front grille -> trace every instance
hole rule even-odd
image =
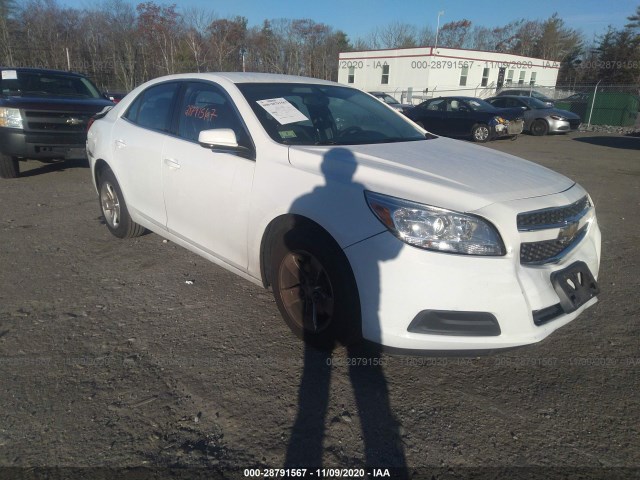
[[[583,239],[587,232],[588,224],[586,224],[572,236],[560,236],[556,239],[534,242],[526,242],[521,244],[520,253],[520,258],[521,264],[533,265],[546,263],[550,263],[569,251]]]
[[[25,113],[27,124],[27,129],[32,132],[57,132],[68,133],[85,132],[87,123],[92,114],[73,112],[35,111],[26,110]]]
[[[524,231],[557,228],[565,226],[578,220],[587,212],[591,205],[587,196],[585,196],[571,205],[560,207],[556,207],[521,213],[517,217],[517,225],[519,231]]]

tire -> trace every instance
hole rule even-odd
[[[476,124],[472,129],[472,138],[474,142],[483,143],[487,142],[490,139],[491,133],[489,126],[485,124]]]
[[[132,238],[142,235],[145,231],[144,227],[132,221],[125,203],[123,195],[118,183],[113,173],[110,169],[105,169],[99,175],[98,187],[100,207],[108,228],[113,235],[119,238]]]
[[[530,127],[530,131],[533,136],[543,136],[548,134],[549,127],[546,121],[542,119],[537,119],[532,123]]]
[[[276,303],[286,323],[295,334],[309,345],[322,349],[331,349],[338,342],[347,345],[355,344],[361,340],[361,322],[359,294],[351,268],[345,255],[333,239],[320,228],[302,224],[277,236],[271,250],[271,282]]]
[[[9,179],[15,178],[19,176],[19,162],[17,158],[5,155],[0,153],[0,178]]]

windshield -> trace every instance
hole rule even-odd
[[[535,109],[546,109],[550,108],[546,103],[532,97],[521,97],[520,99],[526,103],[530,108]]]
[[[99,91],[88,79],[62,73],[3,70],[0,79],[0,92],[6,96],[29,96],[87,98],[102,98]]]
[[[249,83],[237,85],[268,134],[278,143],[296,145],[348,145],[426,140],[425,134],[409,121],[395,113],[376,99],[358,90],[352,88],[328,85],[302,84]]]
[[[483,100],[473,98],[475,99],[470,99],[466,100],[466,103],[475,111],[494,111],[495,107],[487,102]]]
[[[399,103],[397,100],[389,95],[386,94],[381,96],[379,95],[378,94],[378,98],[381,98],[385,103],[393,105],[398,105]]]

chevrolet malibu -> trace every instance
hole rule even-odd
[[[151,230],[254,283],[272,289],[278,309],[293,332],[312,345],[323,346],[367,340],[395,349],[414,351],[459,351],[500,349],[538,342],[597,302],[600,236],[593,202],[585,190],[569,178],[527,161],[485,148],[432,135],[378,100],[356,89],[326,81],[282,75],[230,73],[201,73],[167,76],[145,83],[94,121],[88,133],[87,148],[93,180],[107,227],[117,237],[130,238]]]

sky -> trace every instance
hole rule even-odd
[[[218,17],[243,16],[247,18],[250,26],[259,25],[266,19],[285,18],[309,18],[345,32],[352,41],[365,36],[375,28],[384,26],[394,21],[412,24],[421,27],[428,25],[435,31],[437,23],[438,12],[444,11],[439,24],[468,18],[475,25],[489,27],[500,26],[517,19],[543,20],[557,12],[567,25],[582,32],[588,42],[604,33],[609,25],[619,29],[627,23],[627,17],[635,13],[640,0],[448,0],[406,0],[402,1],[380,0],[186,0],[154,0],[159,4],[177,4],[179,8],[196,7],[214,12]],[[58,4],[78,8],[93,8],[101,1],[75,0],[58,0]],[[128,0],[134,4],[140,3],[144,0]]]

